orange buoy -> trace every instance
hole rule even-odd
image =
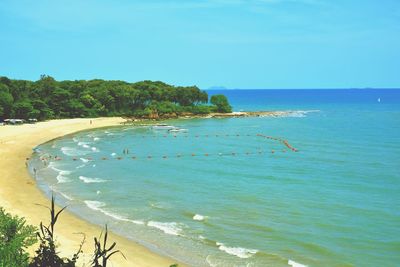
[[[207,154],[206,152],[205,156],[209,156],[208,152]]]
[[[191,156],[195,156],[194,152],[192,155],[191,153]]]

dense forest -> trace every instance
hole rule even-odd
[[[10,118],[43,120],[57,118],[65,118],[111,116],[128,116],[144,118],[159,118],[165,115],[196,114],[206,114],[212,112],[231,112],[231,108],[225,96],[221,95],[212,96],[210,100],[211,105],[208,104],[208,94],[195,86],[182,87],[169,85],[159,81],[144,81],[133,83],[121,81],[109,81],[97,79],[91,80],[57,81],[48,75],[42,75],[38,81],[16,80],[5,77],[0,77],[0,120]]]

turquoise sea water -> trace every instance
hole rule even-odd
[[[230,99],[235,110],[299,110],[288,117],[273,118],[267,117],[219,119],[168,120],[168,124],[187,129],[187,132],[171,133],[146,127],[125,126],[78,133],[41,145],[29,168],[36,167],[39,186],[46,192],[54,191],[60,204],[68,204],[70,210],[85,219],[98,224],[108,224],[111,229],[162,253],[194,266],[294,266],[298,263],[309,266],[399,266],[400,257],[400,90],[279,90],[231,90],[223,91]],[[292,152],[283,143],[260,135],[282,138],[299,151]],[[44,164],[40,159],[49,155],[54,157]],[[129,149],[129,154],[124,154],[123,149]],[[54,160],[55,154],[62,160]],[[221,93],[213,90],[210,94]]]

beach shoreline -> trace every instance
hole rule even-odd
[[[25,218],[27,223],[37,226],[42,222],[46,224],[49,220],[48,210],[39,205],[49,206],[50,201],[36,184],[35,180],[31,177],[25,164],[27,159],[31,157],[33,148],[44,143],[63,136],[81,131],[106,127],[121,125],[127,120],[117,117],[109,118],[95,118],[54,120],[32,124],[27,124],[15,126],[0,126],[0,206],[6,209],[6,211]],[[86,236],[86,241],[83,247],[84,254],[80,256],[80,261],[90,262],[92,252],[94,247],[92,239],[100,235],[102,228],[86,221],[66,210],[61,216],[56,228],[57,240],[59,245],[60,255],[71,257],[78,249],[82,236],[73,233],[83,232]],[[119,255],[115,255],[111,260],[114,266],[169,266],[175,263],[182,264],[170,258],[158,254],[140,244],[111,232],[110,239],[117,242],[117,248],[123,252],[127,259]],[[30,252],[34,252],[31,247]]]

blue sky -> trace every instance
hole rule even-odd
[[[197,85],[202,88],[213,86],[224,86],[230,88],[307,88],[400,87],[400,0],[394,0],[224,0],[171,1],[167,0],[125,1],[120,0],[108,1],[49,1],[15,1],[1,0],[0,5],[0,74],[14,78],[37,80],[41,74],[47,74],[59,79],[90,79],[95,78],[124,80],[133,82],[146,79],[163,81],[177,85]]]

